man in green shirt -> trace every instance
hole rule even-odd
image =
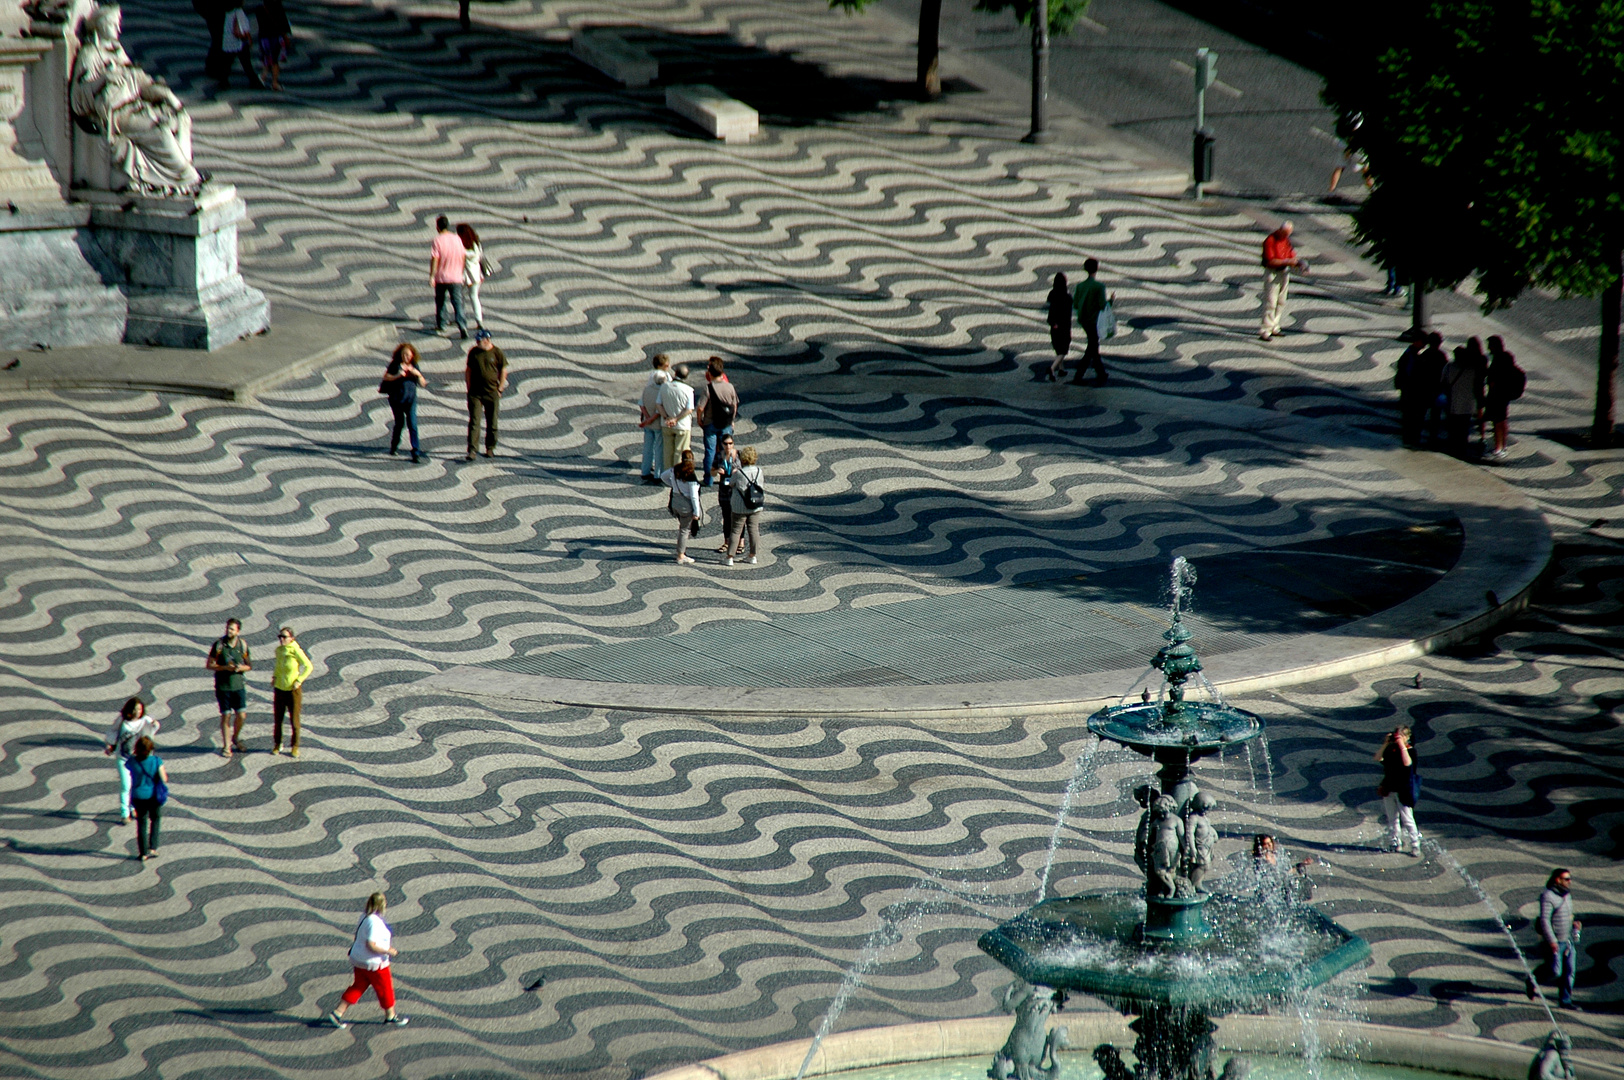
[[[508,385],[508,362],[502,351],[493,344],[490,333],[482,328],[475,333],[475,345],[468,353],[465,369],[465,378],[469,416],[467,438],[466,460],[472,461],[475,455],[476,441],[482,412],[485,418],[485,457],[493,458],[498,436],[498,414],[500,395]]]
[[[1100,355],[1100,341],[1098,320],[1107,303],[1106,289],[1097,279],[1099,264],[1097,259],[1089,258],[1083,263],[1087,278],[1075,288],[1073,303],[1079,323],[1088,338],[1084,355],[1074,374],[1073,384],[1082,384],[1084,375],[1092,367],[1097,370],[1096,385],[1103,385],[1108,377]]]
[[[240,750],[239,740],[245,718],[246,700],[245,672],[252,670],[249,647],[241,635],[241,622],[233,617],[226,622],[224,635],[211,646],[206,662],[206,668],[214,672],[215,694],[219,708],[222,740],[221,755],[229,759],[235,750]]]

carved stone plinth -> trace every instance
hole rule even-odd
[[[214,350],[269,326],[269,305],[263,294],[245,283],[238,269],[237,223],[246,216],[246,207],[231,185],[210,185],[195,198],[159,198],[95,192],[77,193],[90,204],[90,225],[95,241],[116,269],[127,297],[127,319],[122,339],[128,343]]]
[[[122,340],[127,312],[126,296],[116,283],[117,272],[89,233],[89,207],[60,205],[54,209],[10,211],[0,205],[0,349],[25,349],[37,345],[65,347],[105,344]]]

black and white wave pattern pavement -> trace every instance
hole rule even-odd
[[[584,77],[548,33],[605,15],[834,56],[843,24],[811,5],[626,5],[617,9],[475,5],[485,29],[457,30],[452,6],[292,5],[302,39],[285,96],[197,93],[201,27],[182,3],[126,4],[130,48],[193,100],[201,157],[250,200],[248,274],[277,299],[422,327],[427,223],[441,210],[475,221],[505,265],[485,300],[520,370],[504,416],[508,458],[464,467],[452,351],[429,353],[441,389],[423,408],[435,461],[416,469],[379,454],[385,419],[373,364],[348,363],[289,384],[250,407],[118,392],[7,397],[0,474],[5,552],[0,664],[0,886],[0,1075],[58,1077],[630,1075],[810,1031],[872,934],[941,879],[957,897],[902,925],[839,1026],[987,1013],[1003,975],[973,948],[979,931],[1034,895],[1056,809],[1087,738],[1080,723],[741,723],[572,711],[536,712],[414,692],[405,684],[442,664],[689,627],[704,621],[880,601],[1153,557],[1204,541],[1234,549],[1428,517],[1406,484],[1332,445],[1310,453],[1168,417],[1114,414],[1076,399],[1001,404],[1046,346],[1039,306],[1048,273],[1103,257],[1129,328],[1110,353],[1119,378],[1174,393],[1384,426],[1391,322],[1361,267],[1328,267],[1298,298],[1299,333],[1269,352],[1251,343],[1256,230],[1240,215],[1126,198],[1085,198],[1048,169],[1096,180],[1114,167],[937,126],[941,113],[917,106],[812,125],[773,124],[758,144],[724,149],[693,137],[655,103]],[[1565,527],[1562,568],[1535,611],[1482,648],[1407,668],[1298,688],[1250,703],[1271,720],[1272,749],[1214,767],[1230,851],[1264,820],[1333,867],[1320,895],[1378,945],[1365,1008],[1403,1023],[1523,1040],[1543,1032],[1543,1017],[1518,995],[1503,938],[1439,863],[1376,855],[1369,753],[1396,715],[1416,723],[1428,779],[1422,825],[1475,871],[1520,929],[1549,863],[1573,864],[1588,925],[1581,998],[1602,1008],[1571,1022],[1582,1047],[1616,1061],[1618,546],[1581,526],[1617,507],[1618,463],[1528,441],[1507,468]],[[768,564],[732,578],[673,571],[663,507],[632,484],[637,436],[625,416],[647,353],[739,356],[744,386],[780,375],[941,374],[952,395],[788,396],[759,401],[748,415],[778,493]],[[243,617],[266,664],[272,626],[293,621],[316,660],[304,757],[271,758],[264,694],[254,693],[248,753],[228,764],[212,754],[202,648],[230,614]],[[154,700],[175,785],[160,862],[138,867],[99,737],[118,702],[138,690]],[[1061,840],[1057,888],[1126,883],[1135,760],[1103,752]],[[407,1030],[383,1030],[369,1002],[347,1033],[310,1026],[347,981],[344,951],[362,898],[376,888],[389,893]],[[884,40],[866,37],[844,57],[855,66],[898,60]],[[1528,415],[1567,415],[1559,389],[1534,383]]]
[[[731,722],[685,717],[542,711],[361,683],[351,700],[319,694],[299,761],[269,756],[264,712],[256,704],[247,753],[224,764],[173,714],[161,739],[174,782],[160,861],[142,867],[115,816],[116,782],[96,737],[104,717],[8,695],[0,768],[0,880],[8,897],[0,942],[0,1070],[27,1077],[627,1076],[814,1031],[851,964],[879,950],[837,1028],[988,1013],[1005,975],[973,947],[979,932],[1034,899],[1061,796],[1090,740],[1080,718],[1042,723]],[[1268,720],[1269,743],[1202,768],[1231,858],[1259,828],[1279,832],[1292,856],[1315,855],[1320,903],[1375,944],[1375,960],[1326,1024],[1351,1011],[1409,1026],[1525,1041],[1544,1034],[1545,1015],[1523,998],[1514,960],[1497,926],[1442,860],[1380,854],[1372,748],[1396,721],[1415,725],[1425,780],[1421,827],[1478,877],[1525,947],[1537,891],[1550,864],[1572,865],[1586,931],[1579,997],[1589,1011],[1562,1019],[1587,1054],[1617,1062],[1621,874],[1617,857],[1620,573],[1616,541],[1569,544],[1536,609],[1474,650],[1247,700]],[[1128,793],[1149,774],[1144,760],[1106,748],[1094,756],[1062,833],[1051,886],[1061,892],[1130,884],[1133,813]],[[349,979],[344,954],[362,897],[383,889],[402,955],[395,970],[410,1028],[386,1030],[368,1002],[345,1033],[313,1024]]]

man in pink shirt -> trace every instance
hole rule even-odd
[[[462,292],[465,262],[465,248],[458,234],[451,230],[448,218],[441,214],[436,221],[437,234],[431,246],[431,280],[435,295],[435,330],[443,330],[443,312],[446,296],[450,298],[454,317],[462,339],[467,339],[468,335],[463,309]]]

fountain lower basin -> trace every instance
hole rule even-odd
[[[1198,1008],[1212,1016],[1253,1007],[1262,1000],[1288,998],[1369,959],[1370,946],[1309,905],[1296,904],[1272,909],[1269,918],[1259,918],[1257,899],[1216,894],[1202,900],[1209,935],[1204,940],[1162,944],[1146,934],[1147,905],[1140,893],[1123,891],[1048,900],[981,936],[979,947],[1028,983],[1089,994],[1121,1008],[1141,1005]]]
[[[985,1080],[987,1057],[1004,1041],[1009,1029],[1008,1017],[997,1016],[923,1022],[839,1032],[824,1038],[805,1075],[848,1080],[877,1080],[873,1069],[951,1068],[961,1061],[973,1065],[971,1080]],[[1319,1032],[1323,1047],[1320,1069],[1342,1062],[1418,1070],[1436,1079],[1445,1075],[1492,1080],[1526,1080],[1534,1047],[1441,1032],[1343,1020]],[[746,1050],[661,1072],[646,1080],[793,1080],[812,1045],[808,1038]],[[1295,1061],[1304,1071],[1290,1074],[1289,1080],[1304,1080],[1309,1075],[1303,1053],[1303,1027],[1295,1017],[1233,1015],[1217,1020],[1216,1044],[1222,1053]],[[1095,1075],[1088,1050],[1098,1043],[1131,1044],[1134,1037],[1127,1018],[1113,1012],[1077,1012],[1069,1009],[1054,1019],[1072,1029],[1074,1049],[1063,1054],[1067,1080],[1089,1080]],[[1624,1069],[1574,1056],[1575,1080],[1624,1080]],[[1398,1080],[1396,1074],[1369,1075],[1368,1080]],[[958,1076],[944,1071],[935,1080],[959,1080]],[[920,1074],[909,1073],[907,1080],[924,1080]]]

